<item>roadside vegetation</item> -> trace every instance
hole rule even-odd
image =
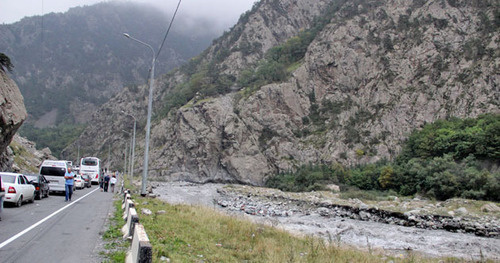
[[[147,208],[153,212],[151,216],[140,215],[140,222],[144,225],[153,248],[153,263],[168,259],[172,262],[334,262],[377,262],[435,262],[439,260],[422,258],[410,252],[402,257],[395,258],[385,255],[381,255],[369,248],[368,251],[361,251],[343,244],[333,236],[330,241],[308,236],[304,237],[299,237],[273,227],[254,223],[232,216],[225,215],[213,209],[195,206],[183,205],[170,205],[159,200],[142,198],[134,196],[139,211],[143,208]]]
[[[355,167],[345,167],[339,164],[325,165],[310,165],[302,166],[294,172],[279,174],[268,179],[266,183],[266,187],[277,188],[284,191],[303,191],[322,190],[328,183],[339,184],[343,190],[357,190],[371,191],[371,196],[384,195],[413,195],[418,194],[439,200],[444,200],[455,197],[481,200],[500,201],[500,171],[490,168],[497,166],[500,159],[500,114],[487,114],[471,119],[463,119],[453,118],[449,120],[439,120],[413,132],[406,142],[400,155],[392,162],[386,160],[371,164],[360,165]]]
[[[121,229],[124,224],[122,216],[121,200],[119,199],[114,201],[114,208],[115,210],[113,216],[109,220],[109,227],[106,231],[102,236],[105,243],[100,254],[105,258],[104,262],[113,262],[120,263],[125,262],[126,256],[127,251],[130,245],[129,241],[123,239]]]

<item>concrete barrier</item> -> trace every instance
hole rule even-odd
[[[135,207],[135,203],[130,199],[127,199],[125,203],[122,205],[123,213],[123,217],[121,217],[125,220],[127,220],[128,215],[130,210],[130,208]]]
[[[129,212],[127,217],[127,221],[125,225],[124,225],[122,229],[123,237],[124,238],[126,239],[131,237],[134,233],[135,224],[138,223],[139,223],[139,218],[137,214],[136,209],[133,207],[129,209]]]
[[[134,232],[132,240],[132,244],[130,249],[127,254],[126,263],[147,263],[152,262],[152,247],[150,243],[147,235],[144,228],[140,223],[136,223],[134,228]]]
[[[127,191],[125,191],[124,194],[123,198],[122,203],[125,203],[126,200],[131,199],[131,196],[129,192]]]
[[[130,192],[127,190],[125,190],[123,196],[122,205],[122,209],[124,214],[123,217],[126,223],[122,228],[123,238],[128,239],[132,239],[132,244],[127,254],[126,262],[133,263],[148,263],[152,262],[152,247],[149,241],[149,239],[143,226],[139,222],[139,218],[137,212],[135,208],[135,204],[131,198]]]

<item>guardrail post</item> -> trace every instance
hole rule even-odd
[[[140,263],[147,263],[152,262],[152,247],[143,225],[136,223],[135,225],[132,242],[131,249],[127,256],[127,262]]]
[[[127,218],[127,222],[122,229],[122,231],[124,234],[123,238],[129,238],[133,235],[135,226],[135,223],[139,223],[139,218],[137,214],[136,209],[132,207],[132,208],[129,209],[128,217]]]

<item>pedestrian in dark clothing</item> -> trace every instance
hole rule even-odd
[[[108,192],[108,189],[110,178],[108,174],[106,174],[104,178],[104,192]]]
[[[102,193],[103,190],[104,174],[104,172],[101,172],[101,174],[99,176],[99,186]]]

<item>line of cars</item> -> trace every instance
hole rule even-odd
[[[35,199],[40,200],[45,197],[49,197],[50,192],[60,191],[60,189],[55,190],[50,188],[51,183],[43,174],[25,174],[4,172],[0,172],[0,199],[0,203],[7,202],[12,203],[19,208],[24,202],[28,202],[32,203]],[[91,180],[90,176],[84,175],[76,174],[74,181],[74,189],[83,189],[87,187],[91,187]]]
[[[0,172],[0,217],[2,212],[4,202],[12,203],[19,208],[25,202],[34,202],[35,199],[41,199],[44,197],[48,197],[50,192],[65,192],[65,181],[64,176],[68,168],[72,168],[72,162],[64,160],[46,160],[41,164],[39,174],[24,174],[18,173]],[[94,180],[97,184],[99,178],[100,160],[95,157],[83,157],[80,162],[80,166],[75,166],[74,190],[77,189],[90,188]]]

